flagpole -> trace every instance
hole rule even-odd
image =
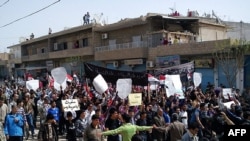
[[[150,104],[151,99],[150,86],[148,82],[147,92],[148,90],[148,101]]]

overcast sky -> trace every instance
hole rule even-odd
[[[88,0],[59,0],[61,1],[53,0],[0,0],[0,52],[8,52],[7,47],[18,44],[20,38],[29,38],[30,34],[34,33],[35,37],[47,35],[49,27],[55,32],[61,31],[67,28],[83,25],[82,17],[86,12],[90,13],[91,19],[95,17],[100,19],[100,21],[104,21],[109,24],[113,23],[125,18],[134,18],[142,15],[144,16],[148,13],[154,13],[167,14],[171,13],[171,9],[176,9],[181,15],[187,15],[188,8],[191,11],[197,11],[201,16],[205,13],[212,14],[212,9],[215,14],[223,20],[227,21],[244,22],[250,23],[249,9],[250,1],[242,0],[234,1],[236,0]]]

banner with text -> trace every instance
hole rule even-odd
[[[67,100],[62,100],[62,105],[65,112],[70,111],[76,111],[80,110],[80,107],[77,99],[65,99]]]

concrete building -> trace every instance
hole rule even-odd
[[[225,46],[232,44],[227,35],[228,27],[212,18],[197,17],[192,15],[186,16],[177,16],[153,13],[149,13],[144,16],[131,19],[130,18],[124,19],[116,23],[107,25],[91,24],[80,26],[28,40],[14,46],[8,47],[11,51],[12,56],[9,62],[14,66],[13,70],[17,75],[21,75],[26,71],[34,71],[39,74],[43,73],[42,69],[50,70],[54,67],[64,66],[69,74],[76,72],[83,76],[84,68],[83,63],[88,62],[100,66],[116,70],[133,71],[150,71],[158,68],[167,67],[184,63],[191,61],[200,62],[210,62],[211,66],[207,65],[195,64],[195,71],[203,73],[202,85],[204,88],[208,81],[217,85],[225,82],[225,77],[218,78],[218,67],[212,58],[211,54],[218,49],[218,44]]]
[[[9,77],[9,72],[8,67],[9,69],[8,63],[9,57],[9,53],[5,53],[7,52],[3,53],[0,53],[0,81],[2,81],[7,78],[8,75]]]

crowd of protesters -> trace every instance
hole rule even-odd
[[[227,97],[222,96],[222,87],[217,88],[209,83],[206,90],[202,91],[199,87],[186,89],[184,92],[185,99],[181,99],[176,95],[169,96],[161,86],[156,90],[152,91],[140,86],[132,86],[132,93],[142,93],[142,104],[137,106],[130,106],[127,98],[123,99],[119,98],[116,91],[115,85],[111,85],[105,93],[99,94],[91,84],[91,82],[81,82],[73,80],[67,83],[66,89],[57,90],[47,83],[41,87],[35,90],[27,89],[25,85],[21,85],[15,82],[3,84],[0,89],[0,118],[1,126],[0,141],[10,140],[21,141],[24,139],[31,139],[45,141],[57,141],[60,135],[66,135],[67,141],[103,141],[101,140],[113,141],[176,141],[180,140],[185,141],[192,141],[215,140],[222,141],[224,133],[224,125],[250,125],[250,88],[241,92],[237,90],[232,98],[229,94]],[[81,110],[65,112],[63,108],[62,101],[68,99],[77,99]],[[222,104],[229,101],[235,101],[229,108]],[[36,136],[34,131],[37,128],[39,132]],[[16,130],[19,132],[11,132]],[[37,119],[41,120],[38,123]]]

